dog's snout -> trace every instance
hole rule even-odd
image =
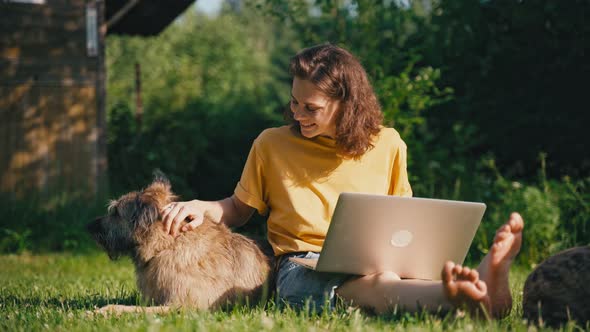
[[[92,234],[96,234],[100,232],[102,227],[101,228],[101,223],[102,217],[97,217],[95,220],[87,224],[86,227],[87,231],[91,233]]]

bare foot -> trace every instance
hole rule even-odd
[[[492,308],[491,313],[493,317],[500,318],[509,314],[512,306],[512,298],[509,286],[509,272],[511,264],[521,248],[522,238],[522,234],[524,223],[520,214],[513,212],[507,222],[498,228],[492,245],[488,254],[486,255],[477,269],[481,277],[487,286]]]
[[[482,316],[488,318],[491,311],[491,302],[487,292],[487,288],[485,282],[479,280],[479,273],[475,270],[459,265],[449,261],[444,266],[442,272],[442,280],[443,290],[446,297],[455,307],[460,308],[465,305],[472,315],[484,314]]]

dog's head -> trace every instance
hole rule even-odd
[[[96,219],[87,225],[87,229],[98,244],[104,248],[112,260],[120,256],[133,253],[133,249],[138,245],[138,240],[159,217],[159,211],[162,207],[171,202],[176,198],[171,191],[170,183],[163,173],[158,171],[154,173],[154,180],[148,187],[141,191],[128,193],[115,200],[110,202],[107,215]]]

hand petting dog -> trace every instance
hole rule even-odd
[[[191,230],[202,224],[205,217],[202,209],[198,205],[198,201],[190,201],[186,202],[174,202],[166,205],[160,211],[165,232],[177,237],[181,231],[183,232]]]

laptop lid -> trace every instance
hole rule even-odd
[[[339,197],[316,268],[319,272],[338,272],[365,275],[386,271],[392,271],[404,278],[438,280],[444,263],[449,260],[462,265],[487,206],[481,203],[354,193],[342,193]]]

